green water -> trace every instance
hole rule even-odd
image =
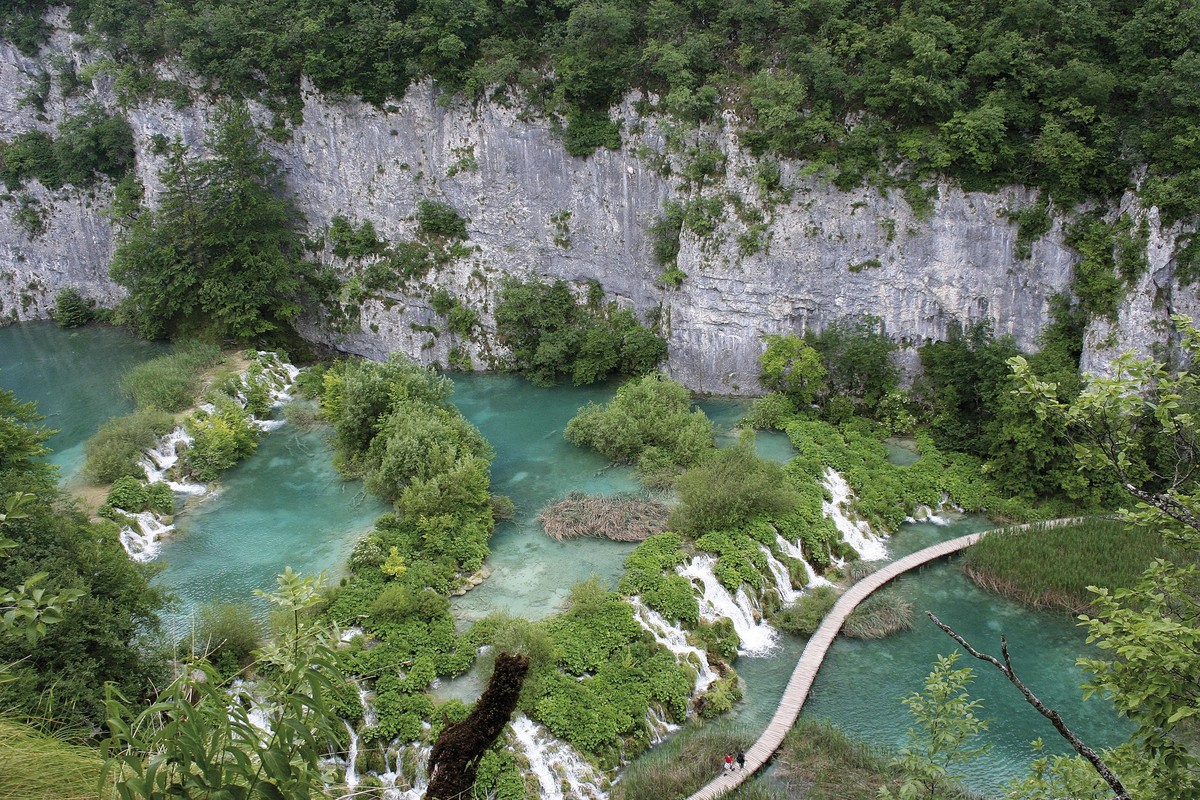
[[[499,610],[536,619],[560,610],[571,585],[594,575],[614,587],[632,545],[594,540],[559,543],[547,538],[533,519],[543,506],[573,490],[610,493],[638,490],[631,469],[610,467],[596,454],[571,446],[561,432],[581,404],[610,400],[616,386],[540,389],[512,376],[456,375],[454,402],[494,445],[493,490],[514,498],[519,516],[498,526],[488,564],[492,578],[454,603],[456,612],[466,621]],[[178,516],[179,533],[165,544],[161,560],[168,564],[158,579],[176,594],[180,605],[166,620],[176,633],[185,630],[189,609],[212,599],[253,601],[253,588],[270,588],[285,564],[303,572],[338,571],[355,539],[384,508],[335,474],[323,431],[300,431],[287,426],[263,438],[257,455],[225,474],[220,492],[195,503]],[[997,651],[999,634],[1008,635],[1022,676],[1094,745],[1118,742],[1127,731],[1104,702],[1081,703],[1077,687],[1084,678],[1072,664],[1084,647],[1082,633],[1066,618],[1029,612],[974,588],[954,567],[938,564],[894,584],[919,612],[931,608],[986,650]],[[37,399],[57,428],[55,464],[78,464],[80,443],[108,417],[129,410],[115,390],[117,376],[129,366],[163,351],[111,329],[93,328],[67,333],[45,323],[0,329],[0,384],[22,399]],[[830,718],[848,732],[875,744],[900,745],[909,723],[899,698],[919,689],[936,654],[952,651],[951,641],[925,621],[914,630],[877,643],[838,639],[819,675],[805,713]],[[1040,735],[1055,752],[1061,750],[1055,733],[997,677],[980,669],[973,693],[985,699],[994,750],[971,769],[970,785],[986,793],[1024,769],[1031,757],[1027,742]],[[741,658],[736,666],[748,686],[748,698],[734,711],[733,722],[757,732],[767,724],[804,643],[784,635],[780,648],[771,658]],[[980,518],[958,517],[949,526],[909,525],[893,538],[888,548],[895,557],[987,525]],[[735,440],[726,433],[746,409],[745,401],[706,399],[700,404],[718,425],[722,446]],[[794,455],[785,436],[759,434],[758,453],[781,462]],[[442,693],[472,699],[478,692],[477,680],[470,676],[442,687]]]
[[[275,576],[288,566],[307,575],[324,571],[337,578],[355,542],[388,507],[363,492],[359,481],[344,482],[332,467],[326,429],[303,430],[286,425],[261,439],[256,455],[225,473],[216,496],[201,498],[176,517],[177,532],[165,541],[158,561],[167,564],[155,580],[170,589],[176,598],[176,607],[163,619],[169,631],[177,637],[187,633],[192,610],[212,600],[244,602],[261,611],[265,610],[265,601],[253,595],[255,589],[273,590]]]
[[[53,450],[48,461],[59,466],[63,479],[69,481],[75,478],[83,462],[83,444],[107,419],[131,412],[134,405],[119,392],[118,380],[128,369],[167,351],[166,345],[141,341],[123,329],[96,325],[64,331],[51,322],[33,322],[0,327],[0,387],[12,391],[21,402],[36,401],[39,413],[45,417],[44,426],[59,431],[47,443]]]

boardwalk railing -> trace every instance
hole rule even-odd
[[[904,557],[865,577],[851,586],[839,599],[807,644],[785,689],[776,712],[764,733],[745,753],[745,768],[722,774],[690,796],[689,800],[710,800],[721,796],[738,786],[765,764],[778,748],[787,733],[795,723],[825,656],[849,614],[872,593],[901,574],[932,561],[967,548],[989,533],[1020,531],[1037,525],[1056,526],[1078,522],[1083,518],[1075,517],[1009,527],[967,535],[937,544]]]

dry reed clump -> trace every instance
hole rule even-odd
[[[563,499],[544,508],[537,518],[548,535],[559,541],[581,537],[594,537],[627,542],[639,542],[664,531],[669,513],[665,504],[655,501],[625,496],[599,496],[573,492]]]

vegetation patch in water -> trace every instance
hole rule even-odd
[[[1057,526],[1039,525],[1027,530],[991,533],[964,553],[963,570],[981,588],[1016,600],[1033,608],[1059,610],[1075,614],[1091,612],[1094,595],[1087,588],[1093,585],[1115,590],[1134,586],[1152,560],[1179,555],[1164,544],[1160,535],[1116,520],[1097,518],[1074,524]]]
[[[639,542],[664,531],[668,513],[665,503],[632,497],[612,497],[573,492],[566,497],[544,508],[537,518],[547,534],[558,541],[583,537],[606,538],[614,541]]]
[[[843,627],[844,634],[850,638],[867,639],[881,639],[903,630],[910,630],[913,625],[913,609],[911,604],[891,591],[872,596],[858,606],[847,618]]]

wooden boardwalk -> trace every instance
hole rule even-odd
[[[825,656],[849,614],[872,593],[901,574],[932,561],[969,547],[993,530],[976,533],[946,541],[908,555],[867,576],[850,587],[840,598],[808,642],[783,693],[779,706],[768,727],[760,737],[745,753],[745,768],[721,775],[690,796],[689,800],[710,800],[721,796],[737,787],[762,767],[778,748],[785,736],[795,723]],[[1010,532],[1025,529],[1036,524],[1055,526],[1075,522],[1082,518],[1065,518],[1050,522],[1021,525],[997,529]]]

